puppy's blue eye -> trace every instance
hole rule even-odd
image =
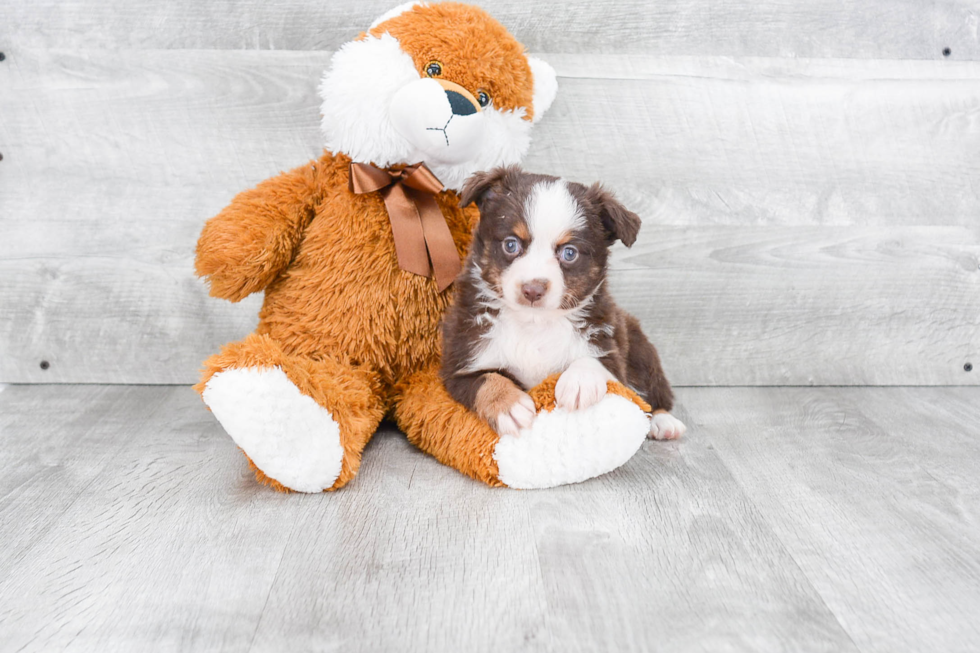
[[[563,262],[569,263],[574,262],[578,257],[579,253],[576,247],[570,245],[566,245],[561,249],[560,253],[560,257]]]
[[[512,256],[518,254],[522,249],[521,242],[514,236],[503,239],[502,246],[505,253]]]

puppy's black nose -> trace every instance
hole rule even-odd
[[[526,300],[532,304],[542,298],[546,293],[551,283],[545,279],[536,279],[522,284],[521,289],[523,295]]]
[[[451,108],[453,114],[463,116],[474,114],[477,110],[473,103],[460,93],[452,90],[446,90],[445,92],[448,98]]]

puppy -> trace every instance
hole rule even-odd
[[[442,379],[451,396],[486,420],[498,433],[514,435],[531,425],[537,411],[526,391],[551,374],[562,372],[555,389],[557,405],[568,410],[585,409],[604,397],[608,381],[614,379],[632,388],[654,408],[649,436],[659,439],[676,439],[687,429],[671,414],[673,395],[654,346],[645,338],[637,319],[617,307],[605,287],[609,248],[617,239],[631,247],[641,226],[639,217],[626,209],[598,184],[588,187],[554,177],[527,173],[514,166],[475,174],[462,189],[461,206],[476,202],[481,216],[464,270],[456,280],[455,302],[444,319]]]

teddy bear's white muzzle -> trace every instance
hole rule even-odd
[[[418,150],[423,160],[445,164],[458,164],[467,162],[477,154],[485,131],[484,113],[459,92],[444,88],[436,79],[426,78],[405,85],[393,96],[390,106],[390,113],[392,124],[397,132]]]

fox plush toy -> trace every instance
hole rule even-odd
[[[553,382],[531,392],[542,411],[520,436],[499,436],[484,421],[451,399],[440,381],[439,325],[479,218],[478,209],[461,207],[458,192],[472,172],[518,163],[528,149],[533,126],[549,108],[557,90],[555,71],[544,62],[527,56],[521,44],[481,8],[449,2],[439,4],[409,3],[389,12],[335,53],[321,83],[324,155],[243,192],[205,225],[197,245],[196,272],[207,280],[211,295],[236,302],[260,290],[266,294],[256,331],[207,359],[197,389],[222,426],[249,459],[258,480],[282,491],[316,492],[341,488],[357,474],[363,449],[384,417],[392,417],[416,446],[470,476],[493,486],[542,487],[584,480],[618,467],[636,452],[649,428],[642,399],[610,382],[610,394],[584,412],[554,409]]]

